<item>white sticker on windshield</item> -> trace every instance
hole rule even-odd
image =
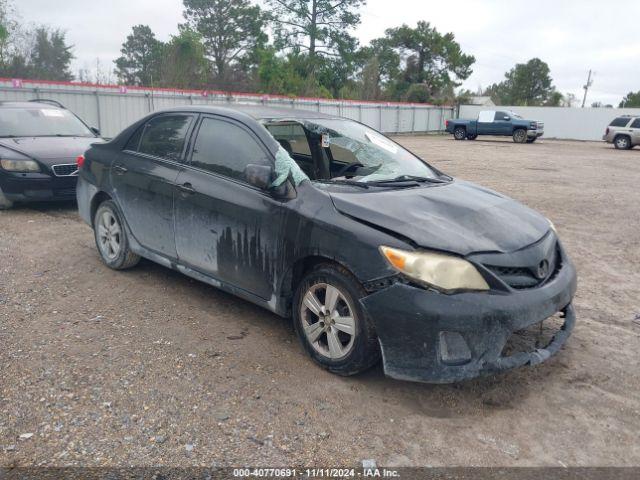
[[[64,113],[60,110],[52,109],[42,109],[41,112],[43,116],[50,117],[64,117]]]
[[[398,151],[397,147],[392,143],[382,136],[376,135],[370,132],[365,132],[365,135],[368,140],[375,145],[384,149],[394,154]]]
[[[321,139],[322,148],[329,148],[330,146],[330,136],[327,134],[322,134]]]

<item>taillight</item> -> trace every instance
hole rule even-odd
[[[609,127],[607,127],[605,133],[605,135],[608,135],[610,131]]]
[[[85,159],[84,155],[79,155],[76,160],[78,170],[82,169],[83,165],[84,165]]]
[[[446,120],[445,123],[445,127],[448,127],[449,124],[449,120]]]

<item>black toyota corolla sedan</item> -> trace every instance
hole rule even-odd
[[[312,112],[254,107],[220,108],[191,106],[153,113],[130,126],[110,142],[93,146],[81,161],[77,197],[81,217],[93,227],[97,248],[104,263],[115,270],[133,267],[142,256],[253,302],[283,316],[291,316],[302,345],[315,362],[334,373],[349,375],[364,371],[382,358],[385,371],[390,377],[429,382],[453,382],[518,366],[537,364],[558,351],[570,334],[575,321],[572,299],[576,289],[576,273],[549,219],[497,192],[448,176],[373,129],[347,119]]]
[[[0,208],[10,208],[14,202],[61,200],[74,200],[77,177],[77,168],[76,159],[93,143],[101,140],[98,136],[98,131],[90,128],[74,114],[56,102],[41,101],[39,102],[0,102]]]

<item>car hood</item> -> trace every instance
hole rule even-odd
[[[48,164],[47,160],[73,159],[74,161],[77,156],[83,153],[94,143],[102,143],[103,139],[94,137],[21,137],[17,138],[6,138],[0,139],[0,145],[18,152]]]
[[[549,223],[544,216],[506,196],[465,181],[455,180],[449,184],[427,186],[416,188],[381,190],[374,188],[367,191],[330,193],[335,206],[338,211],[360,221],[409,239],[420,247],[456,253],[462,255],[478,252],[513,252],[537,241],[549,231]]]

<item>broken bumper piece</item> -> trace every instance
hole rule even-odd
[[[433,383],[450,383],[521,366],[541,363],[557,352],[571,334],[575,321],[575,313],[571,303],[577,284],[575,268],[566,258],[564,264],[554,279],[541,287],[510,292],[471,292],[448,295],[402,283],[397,283],[360,300],[374,324],[381,344],[385,373],[392,378]],[[541,331],[546,324],[547,335],[546,341],[516,344],[515,351],[512,340],[519,335],[525,336]],[[557,316],[561,311],[562,320]]]

